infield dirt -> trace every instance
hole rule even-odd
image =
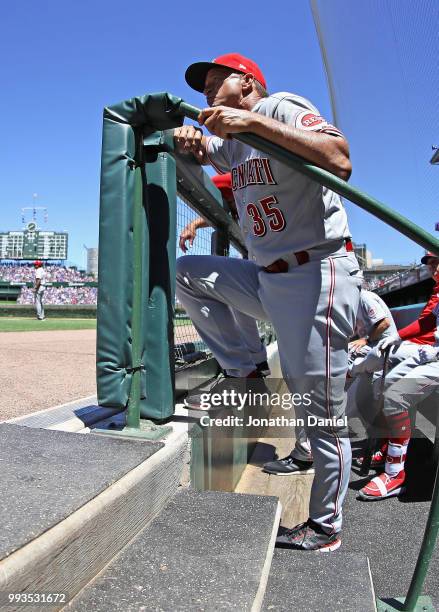
[[[96,394],[96,329],[84,330],[15,332],[0,333],[0,421],[6,420]],[[175,328],[175,343],[195,340],[200,338],[191,324]]]
[[[71,331],[14,332],[0,333],[0,368],[1,374],[0,421],[23,415],[64,403],[96,393],[95,367],[96,330],[75,330]]]

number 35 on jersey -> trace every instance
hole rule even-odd
[[[284,216],[281,210],[276,206],[278,202],[274,194],[261,199],[255,203],[248,203],[246,207],[247,212],[253,221],[253,232],[255,236],[261,237],[267,234],[267,224],[270,231],[277,232],[284,230],[286,224]]]

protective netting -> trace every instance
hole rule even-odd
[[[349,139],[354,170],[351,181],[432,233],[439,218],[439,167],[431,166],[432,145],[439,145],[439,3],[435,0],[371,0],[365,2],[353,2],[349,0],[310,0],[325,65],[335,121]],[[418,258],[422,250],[389,228],[383,228],[381,223],[355,207],[351,207],[351,227],[363,235],[354,235],[355,239],[367,242],[378,255],[391,258],[392,250],[408,261]],[[367,217],[367,236],[362,226]],[[382,244],[383,237],[389,240],[388,244]]]

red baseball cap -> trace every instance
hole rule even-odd
[[[37,261],[34,262],[34,266],[37,267],[42,267],[43,264],[42,261],[37,260]]]
[[[427,265],[429,261],[429,259],[433,258],[438,259],[439,257],[439,256],[431,252],[427,252],[421,259],[421,263]]]
[[[265,89],[267,88],[264,76],[258,65],[252,60],[237,53],[229,53],[217,57],[210,62],[198,62],[190,65],[187,69],[185,75],[186,82],[194,89],[202,93],[204,89],[206,77],[209,70],[219,66],[233,69],[235,71],[245,74],[249,73],[253,74],[256,79]]]
[[[215,175],[212,177],[212,181],[215,185],[221,192],[221,193],[226,200],[230,200],[233,196],[231,181],[231,173],[228,173],[220,175]]]

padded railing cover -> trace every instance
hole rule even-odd
[[[99,241],[99,278],[97,320],[97,389],[99,405],[110,407],[126,407],[130,392],[134,368],[132,344],[133,288],[133,206],[135,194],[135,176],[141,171],[143,213],[142,218],[141,247],[142,259],[141,292],[142,296],[140,345],[141,396],[140,409],[144,418],[165,419],[174,411],[173,310],[175,286],[176,184],[175,162],[170,154],[157,152],[164,141],[163,134],[153,130],[172,128],[182,124],[183,118],[178,112],[179,99],[165,94],[153,94],[129,100],[104,110],[101,174]]]

